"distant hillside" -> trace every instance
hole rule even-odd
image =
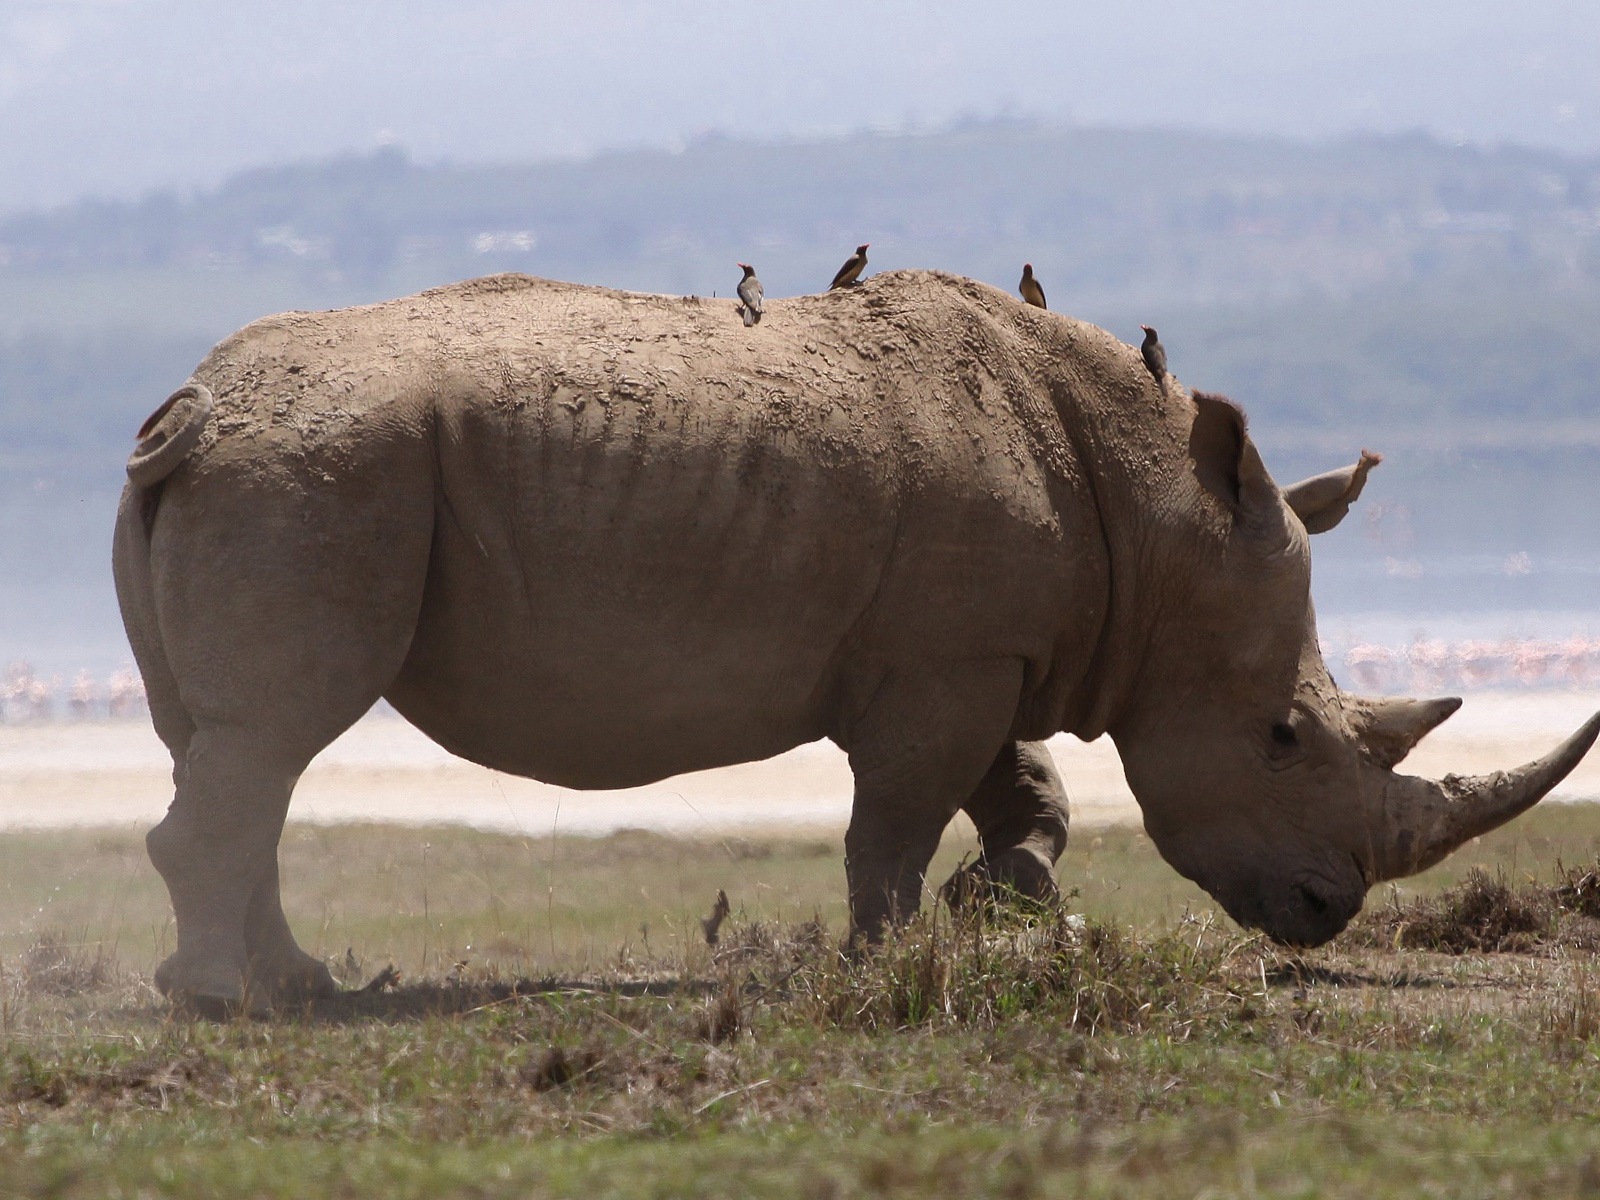
[[[1308,143],[1163,132],[1068,129],[986,122],[950,132],[773,145],[707,139],[679,153],[641,151],[578,162],[466,168],[416,166],[399,150],[250,172],[192,198],[158,194],[128,205],[91,202],[0,221],[0,332],[11,331],[9,359],[36,364],[57,355],[66,330],[90,331],[95,344],[147,342],[129,362],[148,362],[160,342],[183,354],[264,312],[366,301],[502,269],[646,290],[725,295],[737,279],[735,259],[756,261],[770,297],[819,289],[856,242],[872,241],[872,267],[939,266],[1012,287],[1023,260],[1033,261],[1055,306],[1133,337],[1141,320],[1160,326],[1185,379],[1227,389],[1289,426],[1325,429],[1352,414],[1409,425],[1447,419],[1506,426],[1520,439],[1553,421],[1588,439],[1600,369],[1600,161],[1531,150],[1456,148],[1422,137]],[[12,410],[6,431],[15,446],[60,439],[60,428],[29,434]],[[38,378],[7,390],[36,409],[51,385]]]
[[[447,278],[507,267],[633,288],[685,292],[726,290],[731,257],[754,258],[774,295],[815,289],[856,241],[870,240],[882,265],[938,266],[1009,284],[1023,259],[1032,259],[1063,298],[1092,309],[1132,304],[1237,303],[1501,271],[1594,278],[1600,211],[1600,159],[1573,159],[1540,150],[1456,148],[1420,136],[1308,144],[1171,132],[1052,128],[1019,123],[983,123],[935,135],[859,136],[825,142],[760,144],[712,138],[678,153],[640,150],[578,162],[467,168],[417,166],[399,149],[247,173],[195,198],[156,194],[132,205],[92,202],[0,222],[0,266],[9,273],[171,268],[216,271],[293,267],[307,289],[371,291],[394,279]]]
[[[1422,137],[1317,143],[987,123],[938,134],[776,144],[707,140],[678,153],[642,151],[577,162],[466,168],[417,166],[398,150],[249,172],[210,192],[120,204],[89,202],[0,221],[0,564],[0,634],[62,625],[74,600],[38,605],[39,589],[70,580],[89,615],[66,623],[110,629],[105,540],[132,430],[220,336],[263,313],[365,302],[499,269],[676,294],[730,292],[740,258],[757,263],[770,297],[820,289],[855,243],[870,240],[872,267],[939,266],[1013,288],[1023,260],[1034,262],[1054,306],[1136,340],[1140,321],[1158,325],[1180,378],[1240,398],[1275,472],[1287,479],[1345,460],[1364,444],[1390,453],[1358,528],[1319,540],[1320,599],[1327,608],[1440,609],[1459,603],[1600,609],[1600,503],[1600,162],[1539,151],[1456,148]],[[1501,565],[1526,552],[1535,568],[1506,575]],[[1416,568],[1430,554],[1457,564]]]

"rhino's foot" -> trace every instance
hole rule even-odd
[[[326,964],[294,946],[270,955],[258,955],[251,960],[250,975],[252,983],[259,985],[277,1005],[291,1005],[337,994],[340,990]]]
[[[325,964],[296,949],[292,956],[277,960],[258,958],[244,964],[224,958],[179,952],[170,956],[156,969],[155,984],[177,1011],[209,1019],[226,1019],[243,1014],[253,1017],[267,1017],[276,1009],[335,994],[339,990]]]
[[[162,962],[155,972],[154,983],[178,1012],[210,1019],[225,1019],[242,1014],[264,1016],[271,1012],[270,996],[261,988],[250,983],[246,963],[232,957],[188,952],[180,949]]]
[[[1026,846],[1019,846],[984,855],[972,864],[955,872],[941,889],[941,896],[952,909],[963,910],[976,906],[1010,902],[1047,906],[1054,905],[1059,899],[1060,893],[1050,861],[1044,853]]]

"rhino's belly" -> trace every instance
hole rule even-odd
[[[398,711],[451,752],[495,769],[574,789],[612,789],[639,786],[680,774],[766,758],[821,736],[823,732],[799,704],[764,704],[757,720],[751,720],[754,697],[648,693],[633,680],[615,679],[609,689],[544,687],[548,680],[535,676],[525,682],[497,679],[475,694],[441,693],[434,681],[407,675],[388,694]]]
[[[832,604],[832,621],[815,609],[803,620],[771,595],[746,595],[744,605],[702,593],[698,605],[661,604],[658,589],[618,587],[619,580],[567,573],[531,585],[535,620],[524,620],[524,597],[474,572],[447,577],[431,592],[405,667],[388,694],[398,710],[451,751],[494,768],[576,788],[630,787],[689,771],[767,757],[828,733],[825,711],[833,655],[852,623],[849,601]],[[686,575],[677,586],[691,590],[694,577]]]
[[[893,542],[894,520],[852,489],[794,483],[780,493],[755,487],[741,498],[695,505],[694,494],[673,496],[674,474],[648,471],[631,486],[559,479],[565,494],[551,496],[532,484],[487,505],[467,487],[449,495],[439,514],[422,611],[407,662],[389,695],[396,708],[449,750],[495,768],[581,789],[634,786],[679,773],[767,757],[829,733],[827,705],[837,656],[871,602]]]

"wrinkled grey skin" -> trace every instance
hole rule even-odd
[[[175,802],[147,841],[174,903],[179,946],[156,974],[163,992],[186,1003],[251,1007],[333,989],[326,969],[297,947],[279,903],[276,848],[295,780],[311,758],[382,696],[444,747],[481,764],[575,788],[614,788],[770,755],[824,736],[846,749],[856,781],[846,860],[852,919],[867,936],[918,908],[928,861],[950,816],[964,807],[979,827],[984,855],[965,881],[1050,896],[1067,826],[1065,790],[1039,741],[1060,731],[1114,737],[1155,845],[1239,920],[1286,942],[1312,946],[1339,932],[1374,881],[1414,871],[1537,800],[1588,749],[1594,722],[1548,759],[1487,780],[1414,781],[1390,769],[1456,702],[1370,702],[1337,690],[1316,651],[1306,528],[1331,528],[1360,491],[1370,460],[1281,492],[1266,473],[1231,403],[1153,384],[1135,349],[1094,328],[951,275],[893,271],[852,289],[768,304],[756,328],[733,321],[732,303],[643,296],[500,275],[365,309],[267,318],[217,346],[173,403],[146,423],[117,523],[117,590],[158,733],[174,755]]]

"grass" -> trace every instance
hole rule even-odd
[[[266,1021],[195,1023],[173,1019],[147,985],[166,932],[165,900],[133,836],[93,831],[7,836],[0,862],[0,1196],[711,1196],[1593,1195],[1600,1187],[1600,972],[1590,960],[1600,811],[1540,809],[1399,892],[1373,895],[1370,915],[1329,949],[1290,956],[1222,920],[1129,829],[1078,832],[1062,880],[1081,889],[1067,913],[959,917],[935,908],[876,954],[842,955],[842,866],[830,841],[688,842],[635,833],[554,843],[449,829],[291,828],[283,854],[288,906],[304,942],[340,962],[350,946],[363,978],[393,959],[405,975],[398,987]],[[714,949],[699,932],[719,887],[734,906]],[[944,850],[937,881],[964,850],[959,835]]]
[[[813,919],[841,928],[845,918],[842,838],[826,835],[764,840],[671,838],[632,829],[604,837],[534,838],[443,826],[418,828],[355,824],[332,826],[290,825],[280,849],[286,904],[303,945],[318,955],[341,958],[348,947],[366,964],[394,961],[408,975],[444,974],[458,961],[522,972],[587,971],[619,959],[675,961],[703,941],[699,923],[724,888],[734,904],[733,919],[786,922]],[[19,954],[45,930],[114,948],[120,960],[148,974],[171,945],[169,901],[135,831],[9,831],[0,842],[0,956]],[[1117,828],[1086,831],[1069,850],[1063,877],[1079,889],[1078,910],[1140,922],[1171,920],[1211,902],[1162,863],[1137,830]],[[941,849],[929,879],[939,883],[977,846],[964,817]]]

